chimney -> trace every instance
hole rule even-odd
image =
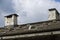
[[[6,28],[11,28],[16,26],[17,24],[17,19],[18,15],[16,14],[13,14],[5,16],[5,24]]]
[[[49,9],[49,13],[48,20],[58,20],[59,19],[59,15],[58,11],[54,8],[50,8],[52,9]]]

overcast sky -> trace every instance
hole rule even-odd
[[[25,23],[23,24],[34,22],[38,22],[48,20],[48,9],[52,8],[56,8],[60,13],[60,0],[0,0],[0,27],[4,26],[4,16],[11,14],[14,14],[15,13],[19,15],[18,20],[18,24],[22,24]]]

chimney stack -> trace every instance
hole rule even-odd
[[[54,8],[50,8],[52,9],[49,9],[49,13],[48,20],[58,20],[59,19],[59,15],[58,11]]]
[[[12,15],[5,16],[5,24],[6,28],[11,28],[16,26],[17,24],[17,19],[18,15],[16,14],[10,14]]]

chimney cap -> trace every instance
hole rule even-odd
[[[57,12],[56,8],[52,8],[48,10],[51,11],[56,10]]]
[[[12,17],[12,15],[19,16],[16,14],[13,14],[5,16],[6,17]]]
[[[51,11],[55,10],[57,12],[55,13],[59,15],[59,13],[56,8],[52,8],[48,10]]]

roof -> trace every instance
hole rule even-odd
[[[6,17],[12,17],[12,15],[19,16],[16,14],[13,14],[5,16]]]
[[[5,32],[0,32],[0,36],[6,36],[17,35],[26,34],[37,33],[46,32],[55,31],[59,31],[59,28],[55,28],[57,29],[52,29],[40,30],[41,29],[37,30],[39,29],[35,30],[18,30]]]
[[[60,29],[60,25],[59,27],[60,24],[57,24],[58,25],[49,26],[49,25],[45,27],[45,26],[39,29],[34,29],[30,30],[26,29],[22,28],[24,29],[21,28],[17,29],[14,30],[14,29],[10,31],[4,29],[3,31],[5,32],[0,32],[0,36],[5,36],[9,35],[12,36],[10,35],[21,34],[25,34],[34,33],[41,32],[52,31],[59,30]],[[60,20],[50,20],[48,21],[41,22],[31,23],[28,24],[33,24],[41,23],[45,23],[50,22],[48,23],[55,21],[60,21]],[[26,25],[27,25],[27,24],[23,24]],[[24,27],[24,26],[23,25],[23,27]],[[55,28],[55,26],[56,26],[56,27]]]

